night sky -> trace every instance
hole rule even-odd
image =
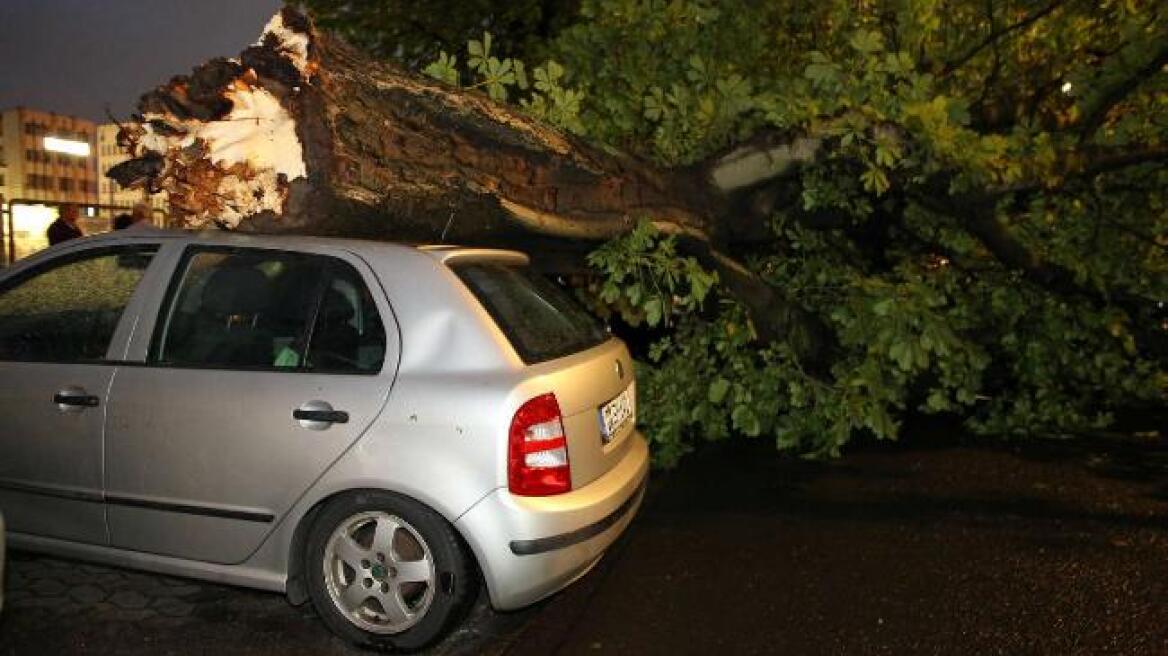
[[[255,41],[269,18],[283,3],[279,0],[0,0],[0,110],[19,105],[106,122],[106,105],[121,119],[133,111],[138,95],[214,56],[233,56]]]

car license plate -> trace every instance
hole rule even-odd
[[[627,388],[614,398],[599,408],[599,416],[603,442],[608,443],[624,425],[634,417],[634,387],[631,383]]]

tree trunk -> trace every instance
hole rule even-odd
[[[216,59],[142,97],[143,133],[129,136],[140,159],[167,149],[152,185],[172,192],[175,209],[187,224],[202,225],[217,219],[241,229],[343,234],[409,240],[483,244],[540,236],[601,241],[626,232],[637,219],[650,218],[667,231],[705,237],[711,201],[707,191],[676,173],[660,170],[628,157],[603,152],[483,96],[418,77],[385,62],[372,61],[337,38],[314,31],[302,17],[286,9],[269,26],[260,44],[243,52],[238,63]],[[262,192],[276,197],[263,199],[236,193],[240,178],[253,182],[269,178],[268,169],[276,169],[276,187],[264,186]],[[199,138],[208,143],[201,154],[188,152]],[[213,161],[191,166],[192,153]],[[279,104],[278,109],[260,107],[269,96]],[[294,129],[294,141],[272,132]],[[284,152],[268,154],[274,141]]]

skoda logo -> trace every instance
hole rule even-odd
[[[615,363],[615,371],[618,378],[623,380],[624,376],[624,369],[622,364],[618,359]]]

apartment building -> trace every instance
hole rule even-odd
[[[98,203],[97,166],[95,152],[97,124],[89,120],[22,107],[5,110],[0,117],[0,161],[4,177],[0,190],[7,202],[15,200],[42,201],[53,203],[69,202],[84,205]]]

